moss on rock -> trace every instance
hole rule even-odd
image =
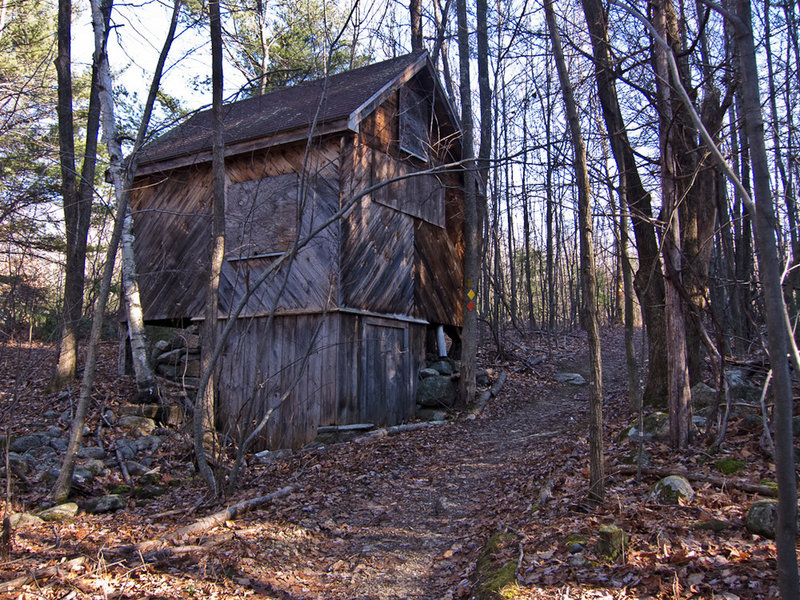
[[[728,458],[724,458],[716,461],[715,464],[715,468],[722,473],[726,475],[732,474],[744,469],[747,467],[747,462],[738,459]]]
[[[516,583],[517,562],[513,560],[500,560],[499,556],[505,548],[516,545],[519,539],[515,534],[508,532],[497,532],[489,538],[479,555],[476,563],[474,597],[478,600],[512,600],[519,597],[519,589]]]

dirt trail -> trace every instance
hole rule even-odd
[[[470,567],[485,540],[512,512],[521,512],[536,499],[539,486],[559,456],[554,455],[554,441],[566,442],[583,434],[582,424],[588,409],[588,387],[556,383],[548,376],[536,377],[529,373],[512,373],[501,394],[479,418],[358,444],[343,444],[297,458],[260,479],[266,488],[290,478],[299,490],[283,503],[249,516],[241,526],[259,529],[249,557],[238,564],[239,580],[267,597],[375,599],[451,597],[467,587]],[[617,354],[618,343],[604,355],[606,388],[615,388],[624,377],[624,363]],[[551,375],[556,369],[587,373],[586,353],[566,354],[541,368]]]

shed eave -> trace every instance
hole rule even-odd
[[[280,132],[259,138],[233,143],[225,146],[224,153],[226,158],[254,151],[307,139],[309,135],[310,128],[306,126],[300,128]],[[212,159],[212,152],[210,148],[199,152],[170,156],[139,164],[136,171],[137,176],[167,171],[178,168],[195,165],[210,163]],[[348,118],[339,118],[318,126],[312,137],[319,137],[343,131],[350,129]]]
[[[428,62],[428,54],[425,50],[419,57],[410,64],[399,74],[390,80],[369,98],[360,105],[349,115],[348,122],[348,129],[358,133],[360,123],[366,116],[370,114],[390,96],[395,91],[407,82],[423,68]]]

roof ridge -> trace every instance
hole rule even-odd
[[[279,88],[266,93],[223,104],[223,127],[226,146],[272,136],[282,132],[307,127],[316,117],[319,124],[346,119],[369,98],[409,66],[417,62],[427,51],[421,50],[290,86]],[[139,165],[151,164],[183,156],[188,156],[210,149],[210,124],[211,108],[196,112],[146,145],[141,152]],[[302,92],[325,89],[325,95]]]

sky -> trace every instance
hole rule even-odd
[[[112,19],[112,29],[109,39],[109,59],[115,83],[138,95],[141,102],[146,97],[153,71],[168,30],[173,4],[162,0],[142,0],[141,2],[115,3]],[[206,38],[194,30],[187,30],[185,26],[179,25],[162,82],[162,89],[171,96],[179,98],[184,104],[184,108],[191,110],[210,104],[210,89],[197,91],[193,82],[210,76],[210,49]],[[89,70],[94,44],[90,12],[87,5],[79,15],[73,27],[73,56],[75,63]],[[242,82],[233,69],[229,68],[224,72],[227,80],[226,90],[231,91],[238,89]]]

